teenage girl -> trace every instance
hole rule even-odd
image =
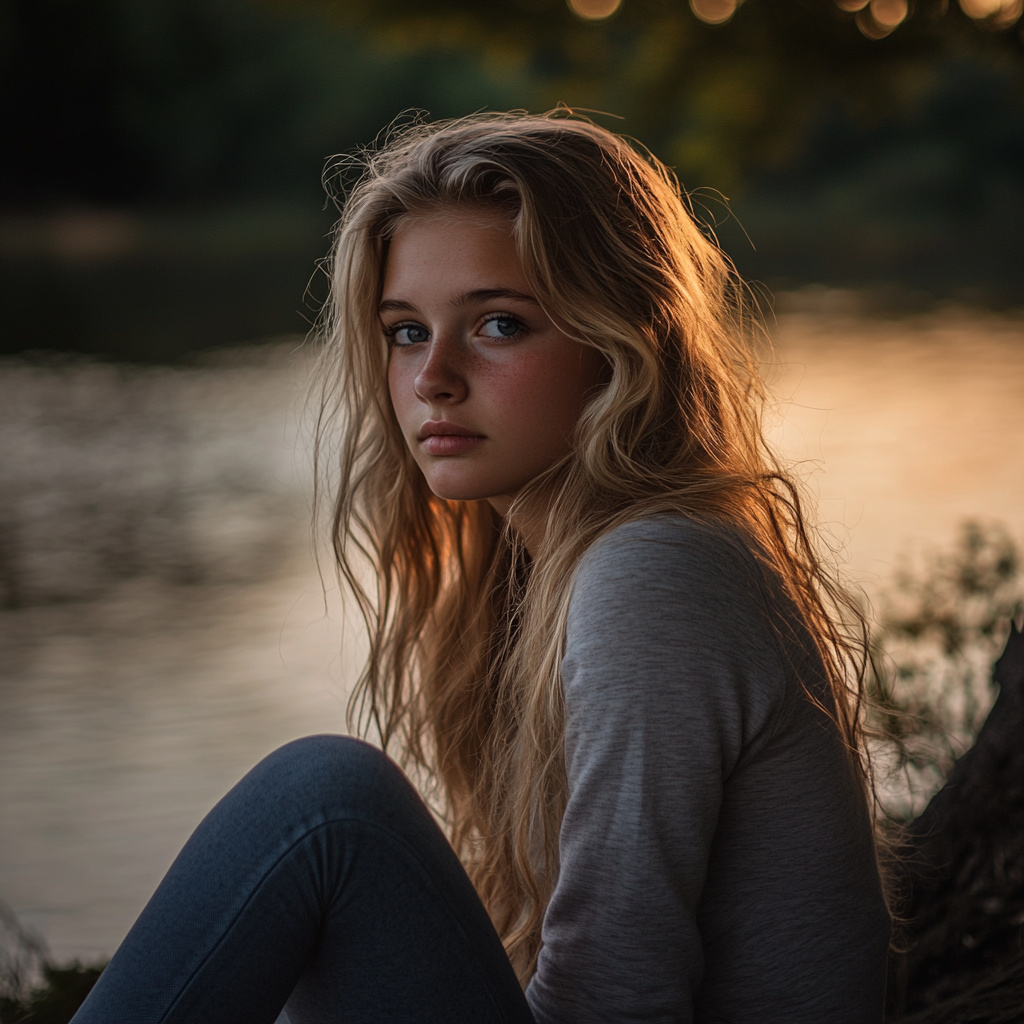
[[[863,646],[843,623],[841,594],[814,553],[795,490],[762,439],[760,387],[740,288],[722,254],[694,222],[672,173],[624,139],[565,113],[488,115],[407,130],[367,157],[337,230],[319,383],[323,403],[317,456],[334,483],[333,543],[340,570],[367,622],[371,650],[355,696],[362,719],[430,795],[443,831],[397,765],[372,745],[332,735],[299,740],[270,755],[215,807],[191,838],[74,1021],[272,1024],[280,1013],[293,1024],[429,1022],[875,1024],[881,1020],[889,922],[876,864],[860,717]]]

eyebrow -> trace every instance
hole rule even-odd
[[[478,289],[464,293],[452,300],[451,305],[456,307],[465,305],[475,302],[483,302],[502,298],[523,301],[539,306],[539,302],[533,296],[510,289],[500,288]],[[414,312],[417,308],[410,303],[402,300],[390,299],[381,302],[378,308],[378,313],[393,312]]]

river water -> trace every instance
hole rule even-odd
[[[294,736],[345,729],[345,701],[362,649],[330,584],[325,593],[308,550],[308,457],[298,391],[307,365],[300,349],[269,345],[188,370],[121,370],[74,364],[0,367],[3,496],[0,506],[0,572],[12,609],[0,613],[0,896],[62,956],[110,955],[195,824],[223,792],[260,757]],[[960,521],[972,517],[1004,524],[1024,541],[1024,321],[949,309],[910,321],[870,320],[848,310],[849,296],[818,294],[779,317],[769,378],[778,400],[771,435],[796,463],[851,576],[870,593],[883,587],[899,552],[949,543]]]

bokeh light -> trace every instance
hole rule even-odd
[[[856,22],[862,33],[872,39],[881,39],[890,33],[910,15],[908,0],[835,0],[836,6],[843,11],[856,14]],[[985,27],[996,30],[1008,28],[1018,21],[1024,12],[1024,0],[958,0],[962,11],[972,19],[983,23]],[[700,3],[725,3],[729,0],[699,0]],[[691,0],[692,7],[696,0]]]
[[[974,19],[983,19],[997,13],[1001,8],[1002,4],[1002,0],[959,0],[961,8],[965,14]]]
[[[621,5],[622,0],[567,0],[569,8],[579,16],[587,20],[599,20],[607,18],[616,12]]]
[[[1004,2],[999,12],[993,19],[993,25],[997,28],[1006,28],[1018,21],[1024,13],[1024,0],[1009,0],[1009,2]]]
[[[1024,0],[959,0],[960,7],[967,16],[975,20],[986,20],[990,26],[996,28],[1005,28],[1017,21],[1021,16],[1024,5]]]
[[[697,18],[708,24],[715,25],[724,23],[732,17],[739,5],[739,0],[690,0],[690,7]]]
[[[869,38],[878,40],[887,36],[907,18],[909,11],[907,0],[870,0],[870,3],[858,10],[855,20],[861,32]]]
[[[907,18],[908,10],[907,0],[871,0],[869,7],[872,17],[878,25],[891,31]]]

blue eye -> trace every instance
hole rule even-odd
[[[525,325],[517,318],[509,316],[497,316],[486,320],[480,329],[480,335],[484,337],[497,338],[513,338],[525,333]]]
[[[384,332],[398,345],[407,345],[426,342],[430,336],[428,330],[421,325],[411,324],[393,326]]]

